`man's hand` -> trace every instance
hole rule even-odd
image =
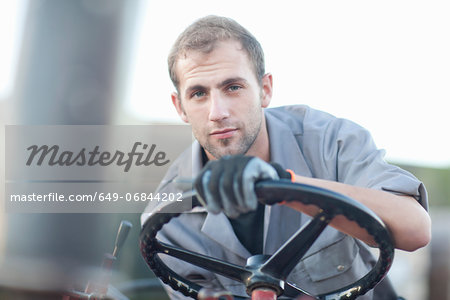
[[[239,155],[233,156],[225,156],[218,160],[208,162],[196,179],[194,185],[199,197],[205,204],[208,211],[216,214],[222,211],[228,216],[234,218],[243,213],[256,209],[258,202],[254,189],[255,183],[260,180],[277,179],[281,177],[285,178],[287,172],[282,169],[279,165],[273,163],[269,164],[256,157]]]

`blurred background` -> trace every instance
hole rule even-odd
[[[430,211],[433,222],[433,238],[430,245],[414,253],[398,251],[390,274],[397,288],[406,299],[450,299],[450,209],[450,121],[447,103],[450,99],[450,18],[450,3],[446,1],[301,1],[225,1],[67,0],[19,0],[0,2],[0,125],[108,125],[171,124],[180,122],[170,102],[171,84],[165,64],[168,51],[179,33],[197,18],[210,14],[224,15],[235,19],[254,34],[261,43],[266,55],[266,70],[274,76],[274,95],[271,106],[302,103],[357,122],[371,131],[378,146],[387,150],[386,159],[412,172],[426,184],[429,193]],[[91,274],[90,270],[100,267],[103,253],[112,251],[117,228],[122,218],[131,221],[134,226],[115,267],[112,282],[132,299],[165,299],[161,291],[129,290],[130,286],[149,286],[152,275],[141,258],[137,243],[140,225],[138,214],[9,214],[3,211],[5,172],[1,171],[0,192],[0,299],[26,299],[28,291],[44,292],[55,288],[55,279],[74,273]],[[0,126],[0,170],[5,168],[4,142],[5,126]],[[16,292],[14,298],[7,298],[5,288]],[[86,279],[89,275],[76,276]]]

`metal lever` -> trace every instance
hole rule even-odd
[[[124,220],[120,223],[115,242],[114,249],[112,255],[116,258],[119,251],[123,245],[128,235],[130,230],[133,226],[131,222]]]

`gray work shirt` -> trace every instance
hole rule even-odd
[[[269,136],[271,161],[279,163],[282,167],[291,169],[298,175],[335,181],[357,186],[372,188],[415,197],[427,209],[427,195],[424,185],[409,173],[384,161],[384,151],[377,149],[368,131],[353,122],[333,117],[329,114],[301,105],[265,109],[265,114]],[[375,261],[369,249],[365,244],[330,227],[327,227],[287,279],[314,295],[337,289],[353,282],[367,273]],[[225,214],[207,214],[203,209],[180,216],[164,226],[158,234],[160,240],[197,252],[222,259],[235,264],[244,265],[250,254],[237,238]],[[272,254],[310,218],[302,213],[282,205],[266,206],[264,218],[264,254]],[[236,295],[246,296],[245,289],[242,284],[169,257],[164,257],[164,262],[184,277],[205,286],[212,286],[224,288]],[[193,177],[202,169],[201,148],[196,141],[190,150],[180,156],[173,164],[158,188],[159,192],[178,192],[172,181],[178,177]],[[149,206],[141,219],[142,225],[150,213],[156,213],[161,207]],[[172,298],[185,299],[180,293],[175,293],[167,288]],[[373,299],[372,291],[357,299]]]

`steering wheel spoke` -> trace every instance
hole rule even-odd
[[[236,281],[243,282],[243,278],[245,278],[251,275],[251,273],[243,267],[233,264],[208,256],[197,253],[191,252],[191,251],[174,246],[165,243],[159,242],[156,246],[157,251],[179,259],[194,265],[213,272],[224,276]]]
[[[325,211],[320,211],[315,217],[310,220],[303,226],[275,253],[267,260],[261,268],[261,271],[270,275],[276,278],[279,278],[283,280],[287,277],[316,240],[332,219]]]
[[[286,281],[285,286],[284,295],[291,298],[295,298],[302,294],[312,297],[314,297],[313,295],[291,283],[287,282]]]

